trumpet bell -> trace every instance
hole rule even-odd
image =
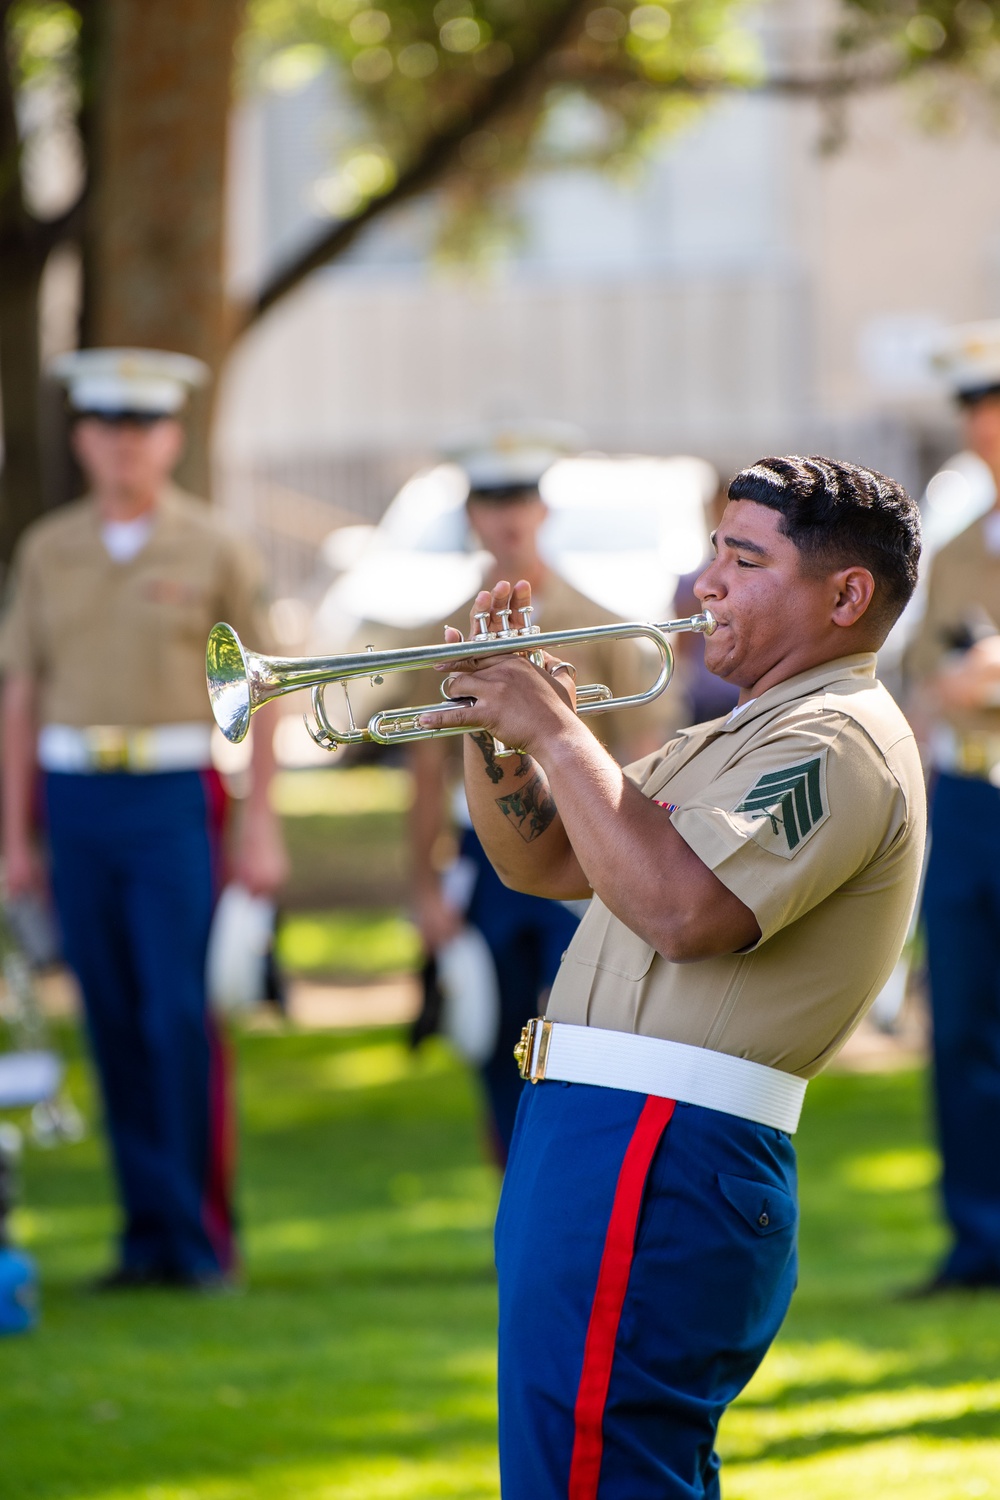
[[[232,627],[224,623],[214,625],[209,635],[206,654],[206,673],[209,694],[214,717],[225,738],[234,744],[244,739],[249,729],[250,719],[254,706],[251,689],[251,671],[246,652]]]

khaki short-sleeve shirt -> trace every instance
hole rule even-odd
[[[656,1036],[736,1055],[807,1077],[819,1071],[847,1038],[887,979],[900,953],[915,902],[921,866],[925,818],[923,778],[913,734],[891,697],[874,678],[875,656],[859,655],[832,662],[773,687],[733,717],[695,727],[626,772],[647,796],[657,802],[695,853],[756,916],[762,937],[751,950],[685,964],[668,962],[595,898],[564,958],[546,1012],[554,1020]]]
[[[931,563],[924,616],[903,661],[907,678],[915,687],[939,673],[951,654],[968,646],[976,632],[1000,629],[1000,557],[987,546],[984,517],[978,519],[941,549]],[[940,712],[941,719],[959,732],[978,730],[1000,735],[1000,708],[959,709],[950,707]]]
[[[92,500],[84,499],[39,520],[25,533],[15,559],[10,602],[0,630],[0,671],[30,675],[39,687],[39,724],[139,727],[180,722],[213,722],[205,682],[205,645],[213,623],[228,619],[251,649],[268,649],[260,569],[252,550],[224,527],[205,504],[171,486],[159,500],[151,536],[136,557],[125,563],[113,561],[102,542],[98,512]]]

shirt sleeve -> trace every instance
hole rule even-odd
[[[829,713],[756,744],[698,796],[682,803],[671,815],[674,826],[700,859],[756,916],[764,942],[852,880],[894,844],[906,826],[906,798],[880,751],[854,721],[843,715]]]
[[[904,658],[904,675],[909,685],[914,686],[936,675],[942,668],[948,655],[961,644],[963,635],[969,629],[967,616],[969,604],[967,584],[961,579],[961,567],[957,568],[951,557],[945,550],[934,559],[928,580],[924,611]]]
[[[0,672],[6,675],[19,674],[38,676],[42,666],[41,641],[34,608],[39,598],[38,590],[33,584],[33,564],[30,543],[22,542],[15,553],[7,588],[3,615],[0,621]]]

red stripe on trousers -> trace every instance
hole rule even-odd
[[[633,1259],[636,1230],[649,1168],[661,1137],[674,1111],[675,1101],[649,1095],[625,1152],[616,1187],[584,1348],[583,1364],[575,1408],[575,1431],[567,1500],[597,1500],[603,1447],[603,1421],[618,1331]]]
[[[235,1168],[236,1142],[235,1120],[230,1097],[231,1065],[225,1038],[211,1015],[206,1014],[206,1027],[209,1049],[209,1128],[208,1154],[202,1193],[202,1222],[223,1271],[233,1268],[235,1252],[231,1198]],[[211,766],[201,773],[206,809],[206,826],[209,839],[215,895],[220,893],[223,882],[223,842],[232,801],[218,771]]]
[[[226,1042],[211,1017],[206,1016],[210,1063],[209,1088],[209,1131],[208,1156],[202,1194],[202,1224],[215,1252],[221,1271],[233,1269],[235,1259],[235,1246],[231,1194],[235,1166],[236,1140],[235,1124],[230,1099],[230,1066]]]

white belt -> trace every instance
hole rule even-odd
[[[791,1133],[796,1130],[808,1081],[799,1077],[752,1061],[691,1045],[636,1034],[554,1022],[538,1018],[527,1023],[515,1052],[522,1076],[534,1083],[545,1080],[587,1084],[653,1095],[708,1108]]]
[[[58,724],[43,725],[38,735],[38,759],[43,771],[63,773],[91,773],[126,771],[134,773],[204,769],[211,764],[211,726],[204,723],[176,723],[138,728],[111,726],[78,727]]]

